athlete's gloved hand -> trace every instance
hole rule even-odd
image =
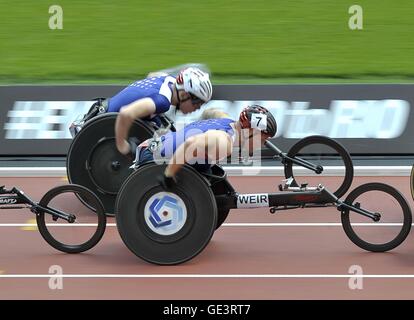
[[[135,159],[136,155],[136,150],[140,142],[137,138],[133,137],[131,137],[127,139],[129,140],[125,140],[125,144],[120,150],[118,147],[118,151],[119,151],[132,161]]]
[[[157,177],[157,180],[161,187],[165,190],[167,190],[173,188],[177,183],[176,178],[174,177],[168,177],[163,173]]]
[[[136,150],[138,146],[141,142],[138,138],[134,137],[129,137],[128,140],[127,140],[130,147],[130,151],[131,155],[135,158],[136,152]]]

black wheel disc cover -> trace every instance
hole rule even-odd
[[[165,265],[178,264],[191,259],[201,252],[209,242],[214,232],[217,221],[217,210],[214,195],[204,179],[195,170],[188,166],[183,167],[177,176],[178,182],[177,186],[168,191],[181,198],[185,205],[187,214],[187,218],[183,227],[173,235],[160,235],[150,230],[143,217],[146,200],[152,196],[164,191],[158,184],[155,177],[163,172],[166,167],[151,163],[140,168],[127,178],[122,187],[117,198],[115,211],[116,215],[117,227],[123,241],[134,254],[148,262]]]

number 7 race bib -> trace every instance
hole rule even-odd
[[[251,123],[251,128],[255,128],[261,130],[261,131],[266,130],[267,126],[267,115],[263,114],[252,114]]]

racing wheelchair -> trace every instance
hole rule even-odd
[[[71,126],[70,130],[73,137],[67,156],[66,165],[68,179],[70,183],[81,185],[86,187],[94,192],[102,202],[107,215],[113,215],[115,202],[118,191],[120,187],[126,178],[132,171],[130,168],[133,158],[125,156],[118,152],[115,142],[115,124],[117,113],[106,113],[104,99],[98,97],[97,102],[91,108],[82,120]],[[137,145],[143,141],[153,136],[155,131],[161,128],[167,130],[176,131],[172,121],[166,115],[158,115],[156,119],[146,120],[135,120],[129,132],[129,138],[133,145]]]
[[[69,149],[66,163],[69,182],[85,186],[90,189],[99,197],[103,204],[107,215],[113,215],[116,198],[121,185],[132,172],[131,165],[132,159],[119,153],[115,144],[114,130],[117,113],[105,113],[105,111],[100,111],[87,118],[76,133]],[[338,166],[344,170],[339,174],[342,178],[339,184],[334,186],[329,185],[336,196],[341,197],[351,186],[353,178],[353,165],[350,155],[344,147],[334,140],[324,136],[311,136],[302,139],[292,146],[286,154],[274,146],[275,155],[281,160],[284,166],[284,173],[286,178],[295,177],[294,183],[301,184],[300,170],[307,169],[305,176],[313,173],[319,175],[320,179],[325,179],[326,167],[339,162]],[[155,123],[151,121],[136,120],[129,132],[130,139],[136,139],[136,145],[153,136],[157,129],[166,128],[175,131],[172,121],[162,114],[159,118],[161,125]],[[225,217],[229,210],[224,210],[220,217]],[[218,226],[223,219],[219,219]],[[306,157],[301,156],[306,153]]]
[[[177,175],[178,184],[165,191],[154,178],[162,173],[166,166],[150,162],[141,166],[127,178],[120,189],[116,200],[115,213],[118,231],[126,246],[137,256],[151,263],[163,265],[171,265],[185,262],[193,258],[206,247],[218,226],[225,221],[229,210],[269,207],[272,214],[282,210],[305,208],[324,208],[335,207],[340,213],[342,226],[349,239],[357,246],[367,251],[382,252],[394,249],[404,241],[410,232],[412,220],[411,210],[403,195],[393,187],[382,183],[369,183],[361,185],[349,193],[345,200],[340,200],[338,194],[343,194],[336,189],[336,194],[321,184],[311,187],[304,183],[298,183],[292,175],[284,185],[279,185],[279,193],[238,194],[227,180],[225,172],[221,167],[214,165],[211,174],[200,173],[190,166],[186,164]],[[278,155],[281,151],[268,140],[265,144]],[[380,204],[379,199],[386,203]],[[381,207],[371,208],[376,205]]]

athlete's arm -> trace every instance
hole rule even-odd
[[[200,117],[200,120],[212,119],[217,118],[231,118],[231,116],[227,113],[217,108],[211,108],[204,110]]]
[[[155,113],[156,107],[154,101],[150,98],[144,98],[133,102],[132,103],[121,108],[116,120],[115,127],[116,145],[119,152],[123,154],[127,154],[131,151],[129,145],[127,141],[129,130],[133,123],[135,119],[144,118],[151,115]]]
[[[223,131],[216,130],[208,131],[202,134],[196,135],[189,138],[182,144],[178,147],[165,170],[165,177],[174,177],[184,164],[193,159],[207,159],[209,163],[223,159],[231,155],[233,146],[233,142],[229,134]]]

